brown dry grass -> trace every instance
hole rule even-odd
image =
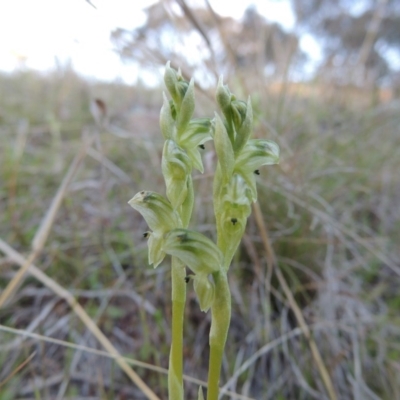
[[[257,122],[256,135],[277,140],[282,148],[282,164],[262,172],[259,182],[261,212],[281,275],[268,265],[269,256],[255,217],[250,218],[246,235],[230,275],[233,299],[233,316],[221,381],[225,388],[252,399],[277,399],[326,398],[323,381],[302,324],[308,327],[339,399],[400,399],[399,362],[399,265],[400,192],[399,115],[387,105],[346,107],[344,99],[269,91],[267,87],[254,95]],[[99,350],[102,344],[65,301],[62,291],[67,290],[122,355],[160,367],[167,367],[170,332],[169,273],[167,261],[155,271],[146,266],[146,243],[140,238],[147,226],[126,203],[140,189],[164,191],[159,167],[161,143],[157,118],[162,92],[118,86],[90,85],[79,80],[70,70],[46,79],[28,73],[1,79],[0,126],[1,137],[0,238],[25,258],[31,254],[31,244],[73,157],[78,153],[84,138],[96,134],[96,139],[61,199],[48,236],[34,262],[41,274],[59,285],[60,291],[50,290],[38,275],[26,275],[0,312],[1,325],[24,331],[0,331],[0,399],[139,399],[146,398],[110,358],[42,339],[53,338]],[[204,380],[207,366],[209,316],[200,312],[193,291],[189,290],[185,332],[185,373]],[[209,235],[214,235],[209,174],[195,178],[198,192],[194,224]],[[101,95],[111,112],[111,128],[97,132],[88,111],[89,98]],[[166,376],[143,365],[132,368],[161,399],[166,398]],[[19,261],[2,245],[0,284],[4,289],[17,274]],[[187,383],[188,399],[195,398],[197,384]],[[212,107],[198,95],[203,105],[197,112],[206,114]],[[208,145],[204,157],[212,161],[212,145]],[[304,322],[299,325],[296,308],[301,311]]]

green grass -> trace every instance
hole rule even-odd
[[[289,96],[276,125],[280,95],[266,91],[258,95],[256,136],[278,140],[282,150],[281,165],[261,170],[258,187],[259,201],[280,266],[308,323],[315,328],[315,338],[340,399],[361,398],[372,398],[369,389],[379,398],[391,400],[400,396],[399,362],[400,322],[398,315],[400,301],[399,280],[390,263],[398,266],[400,234],[400,153],[399,116],[387,107],[358,107],[344,103],[344,99]],[[110,110],[112,124],[132,134],[131,138],[120,138],[108,132],[100,132],[101,146],[105,156],[129,176],[128,181],[90,156],[86,157],[63,202],[42,253],[35,263],[53,279],[72,291],[91,316],[99,316],[99,326],[122,353],[159,366],[167,367],[170,337],[169,268],[166,262],[155,271],[147,266],[147,247],[141,236],[147,229],[146,224],[126,203],[140,189],[163,191],[163,183],[159,166],[162,142],[158,129],[158,115],[161,102],[161,89],[151,90],[85,82],[66,69],[45,77],[26,72],[0,77],[0,238],[25,255],[29,253],[32,240],[71,161],[80,148],[82,132],[95,129],[89,111],[89,98],[101,96]],[[76,351],[24,338],[23,345],[8,348],[3,347],[19,337],[0,332],[0,383],[33,352],[38,351],[31,361],[0,388],[0,398],[55,398],[63,379],[71,374],[64,397],[95,396],[102,398],[144,398],[111,360],[84,353],[74,372],[69,369]],[[265,254],[255,221],[249,218],[246,236],[230,272],[233,301],[233,313],[222,377],[222,384],[258,349],[296,328],[296,320],[274,275],[268,277]],[[245,371],[230,389],[257,399],[306,399],[324,390],[306,341],[300,334],[275,346]],[[96,341],[62,301],[32,278],[28,278],[6,307],[0,310],[0,324],[25,330],[35,321],[34,332],[57,338],[100,348]],[[184,342],[185,374],[206,379],[210,316],[199,312],[193,291],[189,290]],[[209,233],[213,219],[211,204],[211,179],[206,175],[195,179],[196,190],[202,192],[202,201],[197,200],[194,219],[202,231]],[[142,368],[137,370],[146,383],[163,399],[166,395],[166,376]],[[1,258],[0,287],[5,287],[16,268],[5,258]],[[189,398],[196,398],[197,385],[186,383]],[[39,321],[38,316],[54,300],[54,306]],[[146,310],[140,299],[148,301],[157,312]],[[42,385],[32,385],[34,378],[43,379]],[[110,289],[115,293],[108,298],[103,294]],[[207,143],[204,157],[213,149]],[[203,98],[203,110],[206,116],[208,108]],[[267,126],[279,129],[276,136]]]

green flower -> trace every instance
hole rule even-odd
[[[215,292],[215,286],[210,274],[220,271],[223,257],[219,248],[209,239],[202,234],[194,231],[183,229],[175,229],[165,235],[163,251],[166,253],[178,258],[183,264],[188,266],[195,274],[193,278],[194,289],[199,301],[201,310],[207,312],[213,303]]]
[[[173,105],[168,99],[163,92],[163,105],[160,112],[160,128],[163,136],[165,140],[170,139],[176,140],[176,129],[175,124],[176,112]],[[173,116],[175,112],[175,117]]]
[[[235,96],[229,90],[228,86],[223,85],[222,75],[219,80],[216,95],[216,99],[222,111],[225,118],[227,133],[236,154],[241,150],[247,141],[251,134],[253,117],[251,103],[249,97],[247,103],[241,100],[237,100]]]
[[[182,226],[181,220],[177,212],[172,207],[171,203],[161,195],[155,192],[143,191],[136,194],[128,203],[143,216],[152,232],[145,234],[148,239],[148,243],[149,251],[148,256],[149,260],[149,264],[153,264],[154,268],[155,268],[161,263],[165,256],[165,252],[163,251],[164,237],[165,233]]]
[[[184,80],[180,71],[177,71],[170,67],[169,61],[166,66],[164,77],[164,81],[169,92],[173,100],[173,111],[171,115],[176,117],[174,119],[176,123],[177,133],[178,136],[184,132],[191,118],[195,108],[194,87],[194,82],[193,78],[190,82]]]
[[[240,129],[243,123],[246,118],[247,110],[247,103],[241,100],[237,100],[233,98],[231,102],[232,118],[232,120],[237,131],[238,130]]]
[[[179,137],[177,140],[178,144],[184,149],[185,149],[189,157],[192,162],[193,167],[200,171],[202,174],[204,171],[203,164],[199,150],[199,146],[201,146],[206,142],[212,139],[211,134],[211,122],[209,118],[199,118],[197,119],[192,119],[186,129]]]
[[[192,163],[185,150],[178,146],[176,142],[170,139],[165,141],[162,160],[162,171],[166,184],[167,192],[167,196],[175,210],[183,203],[186,198],[187,194],[188,177],[190,176],[192,168]]]
[[[236,101],[232,102],[233,116],[233,120],[236,130],[236,134],[233,148],[234,146],[235,155],[239,154],[247,142],[252,133],[253,129],[253,115],[250,97],[249,96],[247,103],[240,101]]]
[[[193,286],[196,294],[199,301],[201,311],[206,312],[209,310],[213,303],[215,296],[215,284],[210,276],[206,274],[196,274],[193,279]]]
[[[230,182],[221,193],[222,198],[221,202],[220,219],[224,228],[224,232],[228,235],[244,229],[247,219],[251,212],[251,205],[252,199],[250,191],[242,177],[238,174],[234,174]]]
[[[252,139],[247,141],[244,147],[235,159],[234,172],[241,175],[250,189],[252,197],[252,201],[257,201],[257,194],[255,174],[261,166],[266,165],[279,164],[279,147],[275,142],[261,139]]]
[[[216,93],[216,100],[227,120],[231,119],[231,110],[230,108],[232,99],[232,95],[228,87],[228,86],[223,84],[223,76],[221,75],[218,82]]]
[[[164,75],[164,81],[168,90],[174,102],[177,106],[177,109],[180,109],[183,100],[189,87],[189,83],[183,79],[182,75],[180,70],[176,71],[176,70],[170,67],[170,63],[168,60],[166,67]]]
[[[233,147],[227,130],[223,122],[217,113],[215,114],[214,125],[214,143],[222,176],[225,181],[229,181],[234,169],[234,165],[235,161]]]
[[[192,79],[189,84],[186,91],[179,108],[177,106],[177,115],[176,122],[177,132],[177,136],[180,137],[186,129],[190,121],[194,111],[195,106],[194,87],[194,80]]]
[[[218,236],[218,246],[224,254],[223,268],[227,269],[239,244],[244,232],[248,217],[251,211],[251,203],[257,200],[257,192],[255,175],[261,166],[279,163],[279,148],[277,144],[269,140],[250,139],[253,129],[253,115],[250,97],[247,102],[239,100],[230,92],[228,87],[223,85],[222,76],[218,83],[216,94],[217,101],[225,118],[224,122],[217,114],[214,120],[214,139],[215,147],[218,158],[218,164],[214,181],[214,204]]]
[[[238,174],[234,174],[230,182],[220,191],[219,209],[216,213],[218,237],[218,246],[222,251],[224,255],[224,261],[223,266],[227,269],[241,240],[245,230],[247,219],[251,212],[251,205],[252,199],[251,192],[243,178]]]
[[[163,248],[164,252],[178,258],[196,274],[208,274],[219,271],[222,261],[222,254],[218,247],[209,239],[201,233],[185,229],[174,229],[166,234]]]
[[[148,260],[149,264],[155,268],[162,262],[165,257],[165,253],[162,249],[164,241],[162,233],[155,231],[156,232],[151,232],[147,234],[148,240]]]
[[[176,211],[183,205],[184,210],[181,212],[191,211],[192,206],[190,201],[185,201],[190,194],[191,188],[190,176],[193,168],[198,169],[203,174],[204,170],[199,147],[211,138],[210,130],[211,126],[210,120],[205,118],[197,119],[191,119],[194,111],[195,102],[194,93],[194,83],[193,79],[189,82],[184,81],[180,71],[174,71],[167,62],[164,78],[165,83],[173,101],[169,101],[164,93],[163,104],[160,115],[160,127],[163,135],[166,141],[164,146],[162,162],[162,171],[166,182],[167,190],[167,196]]]

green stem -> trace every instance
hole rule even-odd
[[[169,400],[183,400],[183,329],[184,311],[186,295],[186,285],[185,280],[186,272],[184,266],[176,257],[172,257],[171,275],[172,281],[172,338],[170,352],[168,376],[168,380]]]
[[[215,298],[211,309],[212,315],[212,320],[210,334],[210,353],[208,379],[208,383],[207,400],[218,400],[219,392],[219,382],[223,356],[226,341],[230,323],[231,313],[231,299],[227,276],[225,271],[221,271],[213,274],[215,285]]]

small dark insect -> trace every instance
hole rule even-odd
[[[260,175],[260,171],[259,170],[255,170],[254,172],[256,175]]]
[[[237,219],[236,218],[232,218],[231,221],[233,225],[236,225],[237,221]]]
[[[205,148],[204,144],[199,145],[200,148],[204,150]]]
[[[189,240],[188,235],[187,233],[182,233],[184,234],[180,234],[176,236],[177,238],[178,239],[183,243],[187,242]]]
[[[189,283],[190,279],[190,276],[186,276],[185,279],[184,277],[185,283]]]
[[[143,232],[143,237],[146,238],[148,238],[150,236],[150,232],[145,232],[144,234]]]

